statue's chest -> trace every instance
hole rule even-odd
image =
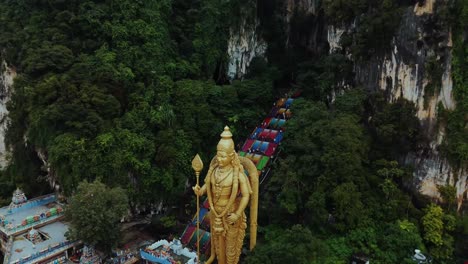
[[[233,173],[232,171],[224,174],[219,173],[215,173],[213,178],[211,182],[212,186],[212,188],[215,200],[217,200],[221,199],[221,200],[225,199],[227,200],[231,195],[233,184]]]
[[[232,171],[228,171],[230,172],[222,173],[216,172],[214,175],[214,181],[212,181],[212,183],[214,186],[215,187],[232,187],[233,183],[233,173]]]

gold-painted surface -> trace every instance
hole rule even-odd
[[[232,139],[232,134],[226,125],[221,135],[221,139],[217,146],[217,154],[211,161],[203,186],[199,188],[198,183],[193,189],[197,197],[207,193],[210,209],[211,255],[206,263],[212,263],[216,258],[218,264],[234,264],[238,263],[247,227],[247,218],[244,211],[250,200],[250,250],[254,248],[256,241],[257,218],[258,204],[258,172],[253,162],[247,158],[239,157],[234,148],[234,143]],[[248,171],[249,177],[244,173],[244,168]],[[195,170],[194,161],[192,165]]]
[[[194,169],[196,176],[196,187],[194,188],[199,188],[199,177],[200,173],[203,168],[203,163],[199,155],[197,153],[196,155],[192,161],[192,168]],[[196,199],[197,209],[197,214],[196,212],[197,218],[197,263],[199,262],[200,258],[200,248],[199,244],[200,240],[200,234],[199,230],[200,220],[200,203],[199,198],[200,200],[200,195],[197,195],[197,201]]]
[[[195,172],[201,172],[201,171],[203,168],[203,163],[199,155],[197,153],[196,155],[192,161],[192,168],[193,168]]]

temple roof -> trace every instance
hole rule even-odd
[[[27,201],[20,206],[15,208],[12,208],[8,206],[0,208],[0,214],[5,221],[6,219],[7,225],[11,225],[14,227],[21,226],[22,222],[29,217],[41,214],[48,211],[51,204],[56,201],[55,195],[48,195],[40,197]],[[5,233],[9,235],[17,232],[19,230],[10,230],[4,226],[0,226],[0,231]],[[34,224],[25,226],[28,230],[35,225]],[[37,224],[40,222],[36,222]]]
[[[35,232],[41,231],[42,233],[48,235],[49,239],[40,242],[34,245],[32,242],[20,236],[15,237],[12,247],[10,251],[11,255],[8,263],[13,263],[21,258],[37,254],[42,251],[46,250],[50,247],[67,241],[64,234],[68,231],[68,225],[62,222],[54,222],[38,229],[39,230],[31,229]]]

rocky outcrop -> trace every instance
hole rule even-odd
[[[284,7],[285,13],[283,14],[285,18],[286,48],[294,50],[305,50],[309,54],[313,56],[321,54],[328,51],[327,38],[327,34],[324,14],[320,8],[320,1],[314,0],[288,0],[284,2]]]
[[[262,38],[260,30],[260,23],[258,15],[258,2],[251,5],[240,6],[238,21],[230,25],[230,34],[228,42],[228,50],[227,50],[229,58],[227,73],[227,77],[231,81],[235,79],[242,79],[246,73],[251,62],[255,57],[260,57],[264,58],[267,48],[267,42]]]
[[[450,185],[456,188],[458,207],[459,211],[465,201],[466,204],[468,184],[468,172],[466,167],[458,168],[453,168],[446,158],[445,159],[438,149],[445,136],[445,130],[443,126],[441,126],[436,137],[430,144],[429,148],[419,153],[412,153],[407,156],[405,161],[409,164],[415,165],[415,169],[413,181],[421,194],[440,200],[441,198],[438,190],[438,186]]]
[[[445,109],[453,110],[455,107],[455,102],[452,93],[452,89],[453,83],[451,77],[451,53],[446,54],[447,60],[444,62],[438,62],[443,64],[444,71],[442,76],[435,76],[435,78],[440,78],[441,87],[437,87],[437,91],[435,95],[426,96],[427,88],[429,81],[424,71],[424,62],[413,64],[406,64],[398,53],[398,47],[394,45],[394,49],[391,54],[389,59],[387,56],[378,67],[380,73],[378,87],[383,90],[388,91],[388,100],[394,101],[401,97],[413,102],[418,110],[417,117],[422,121],[427,121],[431,123],[426,127],[433,129],[435,125],[438,104],[441,102]]]
[[[298,12],[306,14],[310,14],[314,15],[318,13],[317,12],[320,6],[319,5],[319,1],[315,0],[287,0],[286,9],[287,14],[286,15],[286,22],[290,22],[291,17],[295,15]]]
[[[55,172],[55,171],[50,164],[48,160],[48,156],[46,151],[45,150],[40,148],[36,148],[36,153],[38,158],[39,158],[42,163],[42,170],[46,172],[46,174],[44,180],[46,180],[49,184],[49,186],[58,192],[62,191],[64,191],[60,189],[60,184],[59,186],[57,176]]]
[[[434,10],[434,6],[435,0],[426,0],[421,4],[417,3],[414,7],[413,11],[416,16],[420,16],[426,14],[433,14]]]
[[[345,34],[345,29],[340,28],[330,25],[328,26],[327,35],[327,40],[329,44],[329,53],[332,53],[341,49],[340,41],[343,34],[344,32]]]
[[[258,22],[255,22],[255,26],[248,26],[245,18],[242,22],[243,25],[238,29],[231,28],[230,33],[230,38],[228,44],[228,52],[229,58],[228,71],[227,75],[230,80],[237,79],[241,79],[246,73],[252,59],[256,57],[264,57],[267,47],[266,43],[257,33]]]
[[[403,15],[400,27],[393,41],[392,50],[386,55],[381,58],[373,58],[366,64],[356,65],[356,80],[371,90],[379,89],[384,91],[388,100],[392,102],[401,97],[413,102],[417,109],[417,115],[430,142],[427,146],[423,146],[419,153],[410,153],[405,159],[406,163],[415,166],[413,185],[420,193],[440,200],[437,186],[449,184],[457,188],[458,208],[460,209],[464,200],[468,199],[467,167],[454,168],[439,150],[445,138],[445,129],[443,124],[438,124],[437,114],[439,105],[449,110],[455,109],[456,105],[452,91],[453,87],[451,63],[452,57],[451,53],[452,43],[450,27],[446,26],[441,28],[441,24],[429,25],[438,21],[434,17],[435,7],[434,0],[426,0],[423,5],[417,4]],[[428,71],[428,66],[431,61],[441,67],[440,75],[433,76]],[[330,48],[335,46],[336,39],[331,38]],[[437,87],[430,87],[430,82],[437,84]]]
[[[13,81],[16,76],[16,72],[14,68],[11,67],[4,61],[1,62],[0,85],[0,167],[3,168],[8,164],[8,151],[5,145],[5,135],[9,119],[8,118],[8,111],[6,105],[10,99],[12,86],[13,86]]]

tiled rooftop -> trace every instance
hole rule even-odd
[[[3,216],[8,223],[8,225],[12,225],[12,230],[6,226],[0,226],[0,230],[8,235],[10,235],[25,229],[29,229],[34,226],[52,220],[57,217],[52,217],[44,218],[39,221],[23,226],[22,227],[22,223],[27,217],[44,214],[52,207],[57,204],[55,202],[56,200],[55,195],[48,195],[31,200],[23,204],[19,207],[10,210],[9,206],[4,207],[0,209],[0,216]]]
[[[12,247],[11,252],[10,259],[9,263],[13,263],[21,258],[27,257],[36,253],[47,250],[48,248],[66,241],[64,234],[68,229],[68,225],[62,222],[54,222],[38,229],[41,232],[50,238],[35,245],[31,242],[25,238],[22,235],[15,237]],[[53,254],[53,252],[50,253]]]
[[[16,263],[35,263],[41,260],[61,252],[74,245],[66,240],[64,234],[68,231],[68,226],[66,223],[59,221],[63,214],[61,207],[56,201],[55,195],[47,195],[33,199],[14,207],[7,206],[0,209],[0,215],[3,221],[3,226],[0,224],[0,231],[6,234],[9,238],[6,248],[4,264]],[[33,227],[38,230],[46,239],[35,244],[26,238],[25,235]],[[25,221],[29,218],[29,222]]]

